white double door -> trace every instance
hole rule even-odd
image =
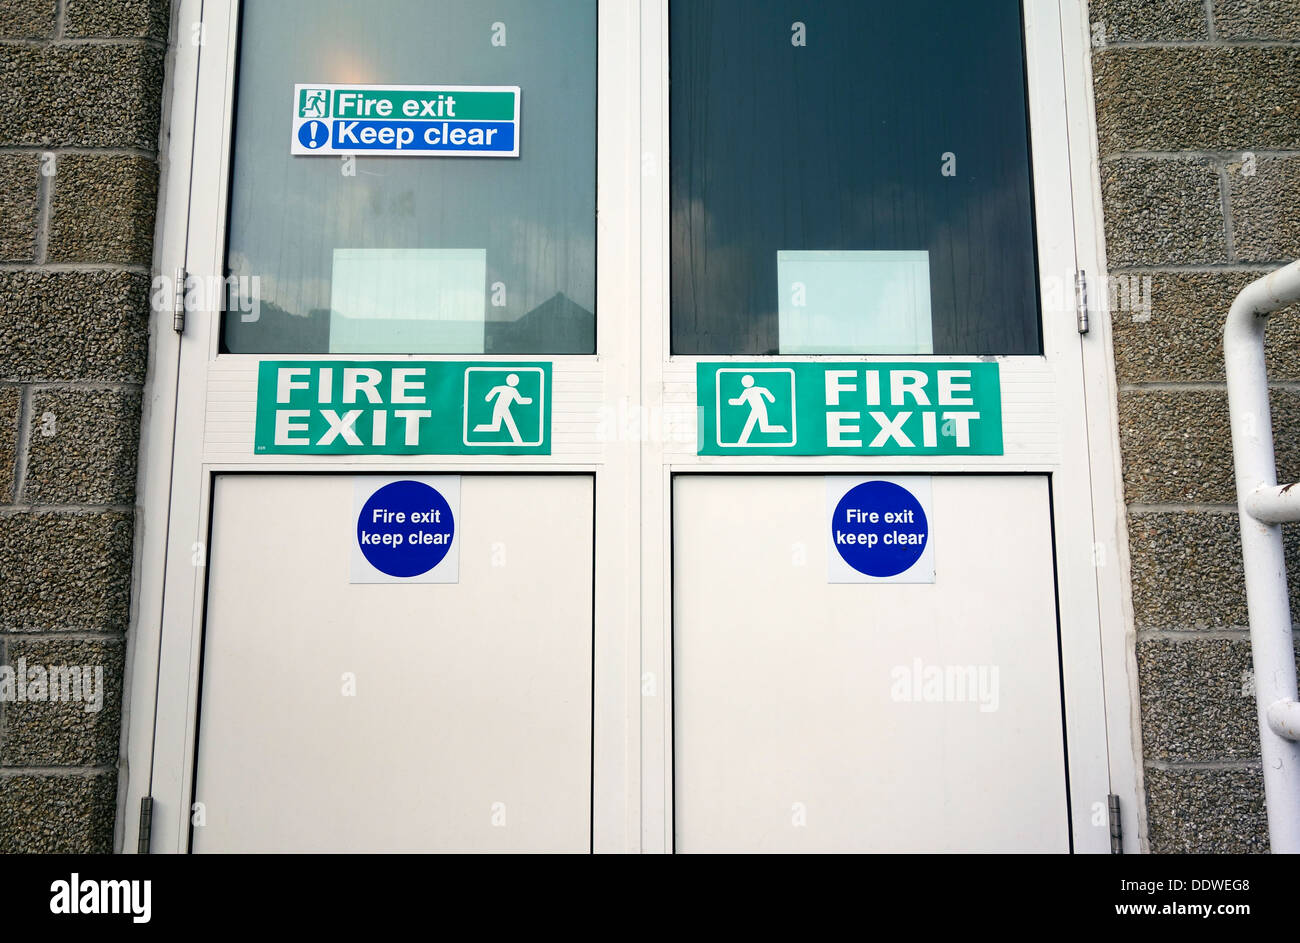
[[[1083,355],[1071,314],[1043,299],[1043,356],[1001,358],[1005,455],[980,457],[740,459],[696,455],[695,358],[671,355],[668,342],[667,39],[664,3],[601,5],[597,355],[554,358],[552,454],[532,457],[443,456],[273,457],[252,451],[258,357],[220,353],[216,311],[196,312],[174,350],[169,318],[158,323],[158,395],[147,414],[142,583],[137,598],[123,844],[133,848],[142,797],[154,800],[152,850],[728,850],[1105,850],[1109,838],[1094,820],[1110,789],[1099,609],[1098,562]],[[183,49],[195,111],[173,115],[175,152],[191,184],[165,199],[164,265],[219,279],[223,262],[236,38],[232,4],[188,4],[209,28],[203,61]],[[355,475],[460,474],[463,526],[459,583],[399,586],[349,584],[344,563]],[[922,586],[834,585],[826,580],[824,475],[932,475],[937,582]],[[1044,281],[1076,270],[1060,22],[1052,2],[1026,3],[1039,256]],[[949,699],[943,675],[974,669],[974,697]]]

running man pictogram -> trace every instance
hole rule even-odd
[[[756,423],[760,433],[784,433],[788,431],[785,426],[769,423],[767,408],[767,402],[775,403],[775,397],[766,387],[756,386],[754,378],[751,374],[745,374],[742,378],[741,382],[745,389],[738,397],[727,400],[728,404],[733,406],[748,405],[751,411],[743,430],[736,444],[741,445],[747,444]]]
[[[308,117],[321,118],[326,117],[327,101],[327,91],[318,89],[309,89],[304,91],[303,105],[299,117]]]
[[[493,402],[492,422],[475,425],[473,432],[499,433],[504,423],[514,443],[521,445],[523,441],[511,412],[514,403],[525,406],[533,403],[532,398],[522,396],[517,389],[519,378],[517,374],[512,372],[506,377],[506,384],[492,387],[484,397],[485,402]]]

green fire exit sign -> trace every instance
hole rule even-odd
[[[546,362],[378,361],[263,361],[259,364],[255,436],[256,454],[550,454],[551,398],[551,364]]]
[[[744,363],[731,361],[697,363],[697,401],[699,412],[699,455],[1001,455],[1003,448],[999,366],[995,363],[875,362],[812,363],[780,361]]]

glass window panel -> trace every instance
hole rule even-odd
[[[883,2],[868,0],[670,0],[671,309],[673,353],[690,355],[841,354],[1041,354],[1022,29],[1017,0]]]
[[[586,354],[595,352],[596,0],[366,0],[244,0],[242,15],[226,274],[258,278],[256,313],[231,310],[223,324],[223,351],[235,353],[483,353]],[[295,84],[520,86],[519,157],[357,157],[350,166],[340,156],[291,156],[290,149]]]

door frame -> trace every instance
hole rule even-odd
[[[571,450],[537,458],[443,457],[435,469],[447,472],[595,472],[597,493],[592,840],[596,851],[661,852],[672,850],[671,675],[671,479],[674,472],[1035,471],[1066,472],[1063,459],[1001,458],[975,463],[941,459],[757,459],[699,458],[694,450],[694,358],[668,356],[667,0],[599,0],[597,293],[597,355],[554,359],[557,391],[564,384],[585,432],[570,439]],[[135,852],[142,796],[154,797],[152,851],[184,851],[193,765],[204,570],[191,564],[194,543],[206,542],[211,474],[218,471],[403,472],[419,464],[393,455],[361,459],[218,458],[204,454],[207,367],[216,363],[212,312],[191,311],[184,335],[174,334],[169,306],[151,309],[149,367],[144,398],[130,626],[128,634],[115,849]],[[1043,312],[1045,352],[1050,315],[1061,358],[1083,400],[1068,445],[1074,471],[1068,519],[1057,520],[1061,599],[1088,612],[1085,627],[1062,636],[1075,851],[1109,851],[1108,828],[1095,824],[1097,803],[1119,794],[1126,853],[1146,849],[1138,706],[1113,354],[1104,292],[1092,292],[1092,332],[1080,340],[1065,329],[1073,311]],[[165,278],[182,265],[199,275],[204,244],[209,262],[223,225],[238,0],[171,0],[154,273]],[[1024,0],[1036,194],[1047,166],[1039,144],[1051,136],[1055,200],[1036,200],[1041,270],[1105,271],[1087,0]],[[1048,210],[1064,222],[1043,232]],[[190,367],[204,364],[199,384]]]

